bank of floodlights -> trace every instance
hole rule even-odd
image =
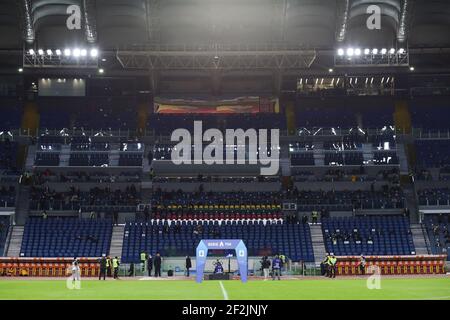
[[[354,47],[348,46],[350,47],[343,47],[336,49],[335,55],[335,66],[409,66],[409,56],[408,51],[404,48],[385,47],[379,48],[373,48],[365,47],[367,48]]]
[[[98,64],[99,52],[98,48],[90,47],[77,47],[69,48],[33,48],[25,49],[23,54],[24,66],[29,67],[88,67],[97,68]]]

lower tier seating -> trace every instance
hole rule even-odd
[[[407,216],[362,216],[360,217],[350,217],[328,218],[323,219],[322,224],[322,228],[326,250],[337,255],[405,255],[416,254]]]
[[[25,226],[20,255],[26,257],[99,257],[103,254],[108,254],[110,246],[112,233],[112,221],[105,219],[89,219],[67,218],[29,218]]]
[[[146,223],[128,222],[125,228],[122,256],[122,262],[139,262],[139,254],[144,251],[152,255],[159,251],[162,256],[181,256],[188,255],[195,256],[196,247],[201,239],[242,239],[247,247],[249,256],[258,256],[282,253],[294,261],[314,261],[314,257],[309,224],[283,224],[279,221],[267,221],[265,225],[260,221],[245,221],[224,221],[220,224],[216,221],[181,221],[169,223],[168,221],[154,221]]]

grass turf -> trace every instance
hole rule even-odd
[[[363,299],[443,299],[450,300],[450,277],[441,278],[424,278],[382,279],[380,290],[367,290],[365,279],[309,279],[277,281],[253,281],[243,284],[239,281],[221,281],[230,300],[248,299],[255,300],[289,299],[293,300],[302,299]],[[218,281],[204,281],[201,285],[193,281],[176,280],[172,281],[129,281],[125,280],[111,281],[84,280],[80,290],[68,290],[64,280],[27,280],[10,280],[0,281],[0,300],[17,300],[29,299],[36,300],[75,300],[79,299],[90,300],[122,300],[133,299],[138,300],[145,299],[156,300],[160,299],[189,300],[203,299],[208,300],[224,300],[224,294]]]

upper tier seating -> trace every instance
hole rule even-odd
[[[426,214],[424,221],[425,227],[427,231],[428,237],[430,241],[432,253],[435,254],[447,254],[447,260],[450,261],[450,257],[448,254],[450,251],[450,214],[434,215],[430,215]]]
[[[25,226],[20,255],[28,257],[99,257],[103,254],[108,254],[110,246],[112,233],[112,224],[110,220],[96,219],[60,218],[29,218]]]
[[[2,186],[0,189],[0,208],[9,207],[14,207],[15,205],[16,194],[16,190],[14,186],[7,186],[9,187]]]
[[[362,216],[360,217],[326,218],[322,220],[322,228],[326,250],[337,255],[405,255],[416,254],[407,216]]]
[[[7,139],[8,140],[2,141],[0,141],[0,170],[5,169],[11,169],[16,167],[16,158],[17,154],[18,146],[16,142],[12,142]]]
[[[128,222],[125,228],[122,262],[139,262],[139,255],[143,250],[153,255],[160,251],[162,256],[184,256],[188,255],[195,256],[195,250],[201,239],[242,239],[247,247],[249,256],[269,255],[282,253],[294,261],[314,261],[312,242],[308,224],[283,224],[279,221],[268,221],[265,226],[262,221],[224,221],[219,225],[218,221],[201,222],[185,221],[172,222],[169,227],[168,221],[155,221],[145,223]]]
[[[80,208],[84,211],[107,211],[116,210],[122,212],[132,212],[136,210],[136,207],[140,200],[140,194],[136,189],[134,184],[124,190],[112,190],[109,188],[93,188],[88,191],[81,191],[73,187],[66,192],[57,192],[44,188],[33,188],[31,192],[30,203],[30,210],[61,210],[78,211]]]
[[[416,143],[417,160],[419,167],[424,168],[437,168],[446,166],[450,164],[450,140],[417,140]]]
[[[300,211],[305,211],[310,212],[314,210],[319,211],[323,209],[327,209],[330,211],[352,211],[353,208],[358,209],[383,209],[404,208],[404,199],[402,191],[397,188],[392,188],[385,191],[364,191],[360,190],[354,191],[311,191],[303,190],[294,193],[289,196],[292,199],[297,199],[297,206]]]
[[[424,206],[449,206],[450,204],[450,189],[448,188],[435,188],[431,189],[426,189],[418,191],[419,205]]]

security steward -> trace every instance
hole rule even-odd
[[[335,278],[336,276],[337,258],[332,254],[329,260],[330,270],[329,278]]]
[[[118,279],[118,275],[120,262],[117,256],[112,259],[113,272],[114,278],[114,279]]]
[[[99,279],[100,281],[102,276],[103,276],[103,280],[106,280],[107,261],[107,260],[105,255],[103,255],[101,259],[99,260],[100,268]]]
[[[110,257],[111,256],[107,256],[106,261],[107,259],[107,276],[110,277],[112,276],[112,261]]]
[[[145,251],[142,251],[140,254],[140,260],[141,264],[142,272],[144,272],[146,268],[144,267],[146,267],[147,255]]]
[[[324,276],[328,276],[328,265],[329,255],[327,252],[326,255],[324,259],[321,263],[320,265],[321,271],[321,275]]]

